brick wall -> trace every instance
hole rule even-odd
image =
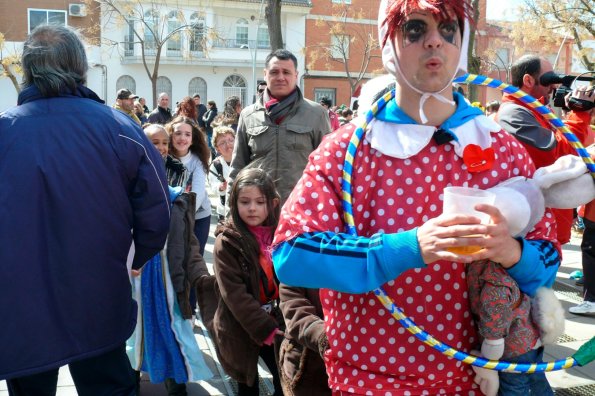
[[[95,5],[91,7],[87,6],[87,16],[83,17],[73,17],[68,15],[68,8],[69,4],[82,4],[84,1],[72,0],[36,0],[32,1],[0,1],[0,29],[5,35],[6,41],[24,41],[28,34],[28,9],[41,9],[66,11],[66,25],[79,29],[88,37],[96,42],[98,41],[100,30],[98,27],[99,15]]]
[[[314,98],[314,88],[332,88],[336,90],[336,100],[338,105],[342,103],[349,105],[351,92],[346,76],[344,63],[335,61],[326,54],[324,50],[330,46],[332,22],[317,19],[320,17],[330,17],[338,14],[343,7],[334,3],[330,0],[313,0],[310,16],[306,21],[306,48],[305,63],[309,76],[304,77],[304,94],[309,98]],[[363,22],[349,21],[342,24],[345,28],[344,34],[357,38],[349,44],[349,58],[347,62],[348,67],[351,72],[357,74],[361,68],[361,62],[364,52],[364,37],[370,35],[377,41],[377,23],[378,1],[364,0],[353,0],[347,7],[349,17]],[[367,73],[383,73],[379,47],[373,49]],[[375,22],[370,25],[370,20]]]

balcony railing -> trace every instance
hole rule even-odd
[[[166,56],[168,57],[177,58],[182,57],[182,51],[179,49],[167,49],[166,52]]]
[[[256,47],[256,45],[258,49],[270,49],[270,43],[266,42],[258,42],[255,40],[249,40],[227,39],[216,39],[212,41],[212,48],[239,48],[252,49]]]
[[[218,49],[225,48],[234,49],[271,49],[270,44],[261,41],[251,40],[223,39],[215,39],[210,42],[209,48]],[[137,57],[141,55],[140,47],[134,48],[139,43],[130,38],[130,36],[125,36],[123,41],[121,43],[125,57],[131,58],[136,56]],[[164,47],[161,55],[170,58],[182,58],[184,53],[184,48],[175,49],[171,49]],[[198,43],[190,44],[190,48],[189,53],[194,56],[201,56],[203,53],[203,46]],[[144,50],[146,56],[156,56],[157,49],[145,43]]]

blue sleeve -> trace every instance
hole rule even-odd
[[[327,288],[348,293],[364,293],[370,291],[395,278],[408,269],[426,267],[421,257],[417,237],[417,228],[409,231],[393,234],[378,233],[368,238],[326,232],[306,233],[279,245],[273,252],[273,259],[276,272],[280,281],[288,285],[310,288]]]
[[[132,210],[132,230],[135,247],[135,253],[132,265],[134,269],[140,268],[153,256],[163,249],[169,228],[170,214],[170,208],[169,191],[165,174],[164,162],[155,148],[136,124],[133,128],[123,127],[119,136],[124,150],[121,154],[131,180],[129,191],[129,199]]]
[[[517,283],[522,292],[533,298],[537,289],[542,286],[551,287],[555,280],[557,271],[561,261],[558,251],[551,242],[543,240],[528,240],[517,238],[522,245],[522,253],[521,258],[517,264],[507,270],[509,274]]]

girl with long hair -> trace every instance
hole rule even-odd
[[[270,250],[274,231],[278,222],[280,210],[279,205],[280,199],[272,179],[262,169],[246,168],[239,173],[232,186],[229,198],[230,215],[227,221],[217,228],[214,249],[214,270],[217,281],[216,289],[219,302],[210,331],[213,334],[220,362],[227,373],[238,382],[238,396],[259,395],[258,360],[261,356],[272,374],[275,388],[275,395],[282,395],[273,343],[283,335],[283,321],[278,308],[278,283],[274,273]]]
[[[194,232],[200,243],[200,252],[204,257],[204,250],[207,240],[209,232],[211,211],[210,201],[208,196],[206,184],[207,173],[210,160],[210,152],[203,134],[199,131],[198,126],[194,120],[188,117],[178,116],[168,123],[165,128],[170,136],[169,147],[169,151],[172,156],[181,161],[187,171],[186,177],[176,180],[176,184],[171,186],[181,186],[187,191],[193,191],[196,195],[196,208]],[[171,183],[174,180],[167,180]]]

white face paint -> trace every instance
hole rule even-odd
[[[467,52],[469,36],[469,23],[465,19],[462,40],[457,23],[456,32],[452,31],[456,28],[448,20],[437,22],[431,14],[419,10],[409,14],[406,20],[397,32],[394,37],[389,37],[382,49],[382,58],[385,69],[391,74],[397,78],[400,86],[420,95],[419,104],[419,117],[422,123],[427,123],[427,118],[424,112],[424,104],[431,97],[441,102],[453,105],[451,90],[452,82],[457,75],[466,72],[467,64]],[[434,54],[424,57],[420,54],[412,59],[407,56],[406,50],[417,45],[419,50],[423,47],[451,47],[445,53],[441,50]],[[388,31],[388,26],[382,23],[386,20],[386,12],[389,0],[382,0],[379,9],[378,19],[380,41],[382,42]],[[410,68],[421,68],[423,72],[417,74]],[[426,80],[424,74],[428,74],[433,69],[430,80]],[[412,25],[406,24],[415,20],[421,20]]]
[[[395,49],[396,62],[397,62],[403,78],[407,80],[413,87],[422,92],[441,92],[445,86],[449,86],[457,70],[461,47],[461,38],[456,20],[438,21],[430,12],[416,11],[407,16],[407,19],[392,39],[392,44]]]

